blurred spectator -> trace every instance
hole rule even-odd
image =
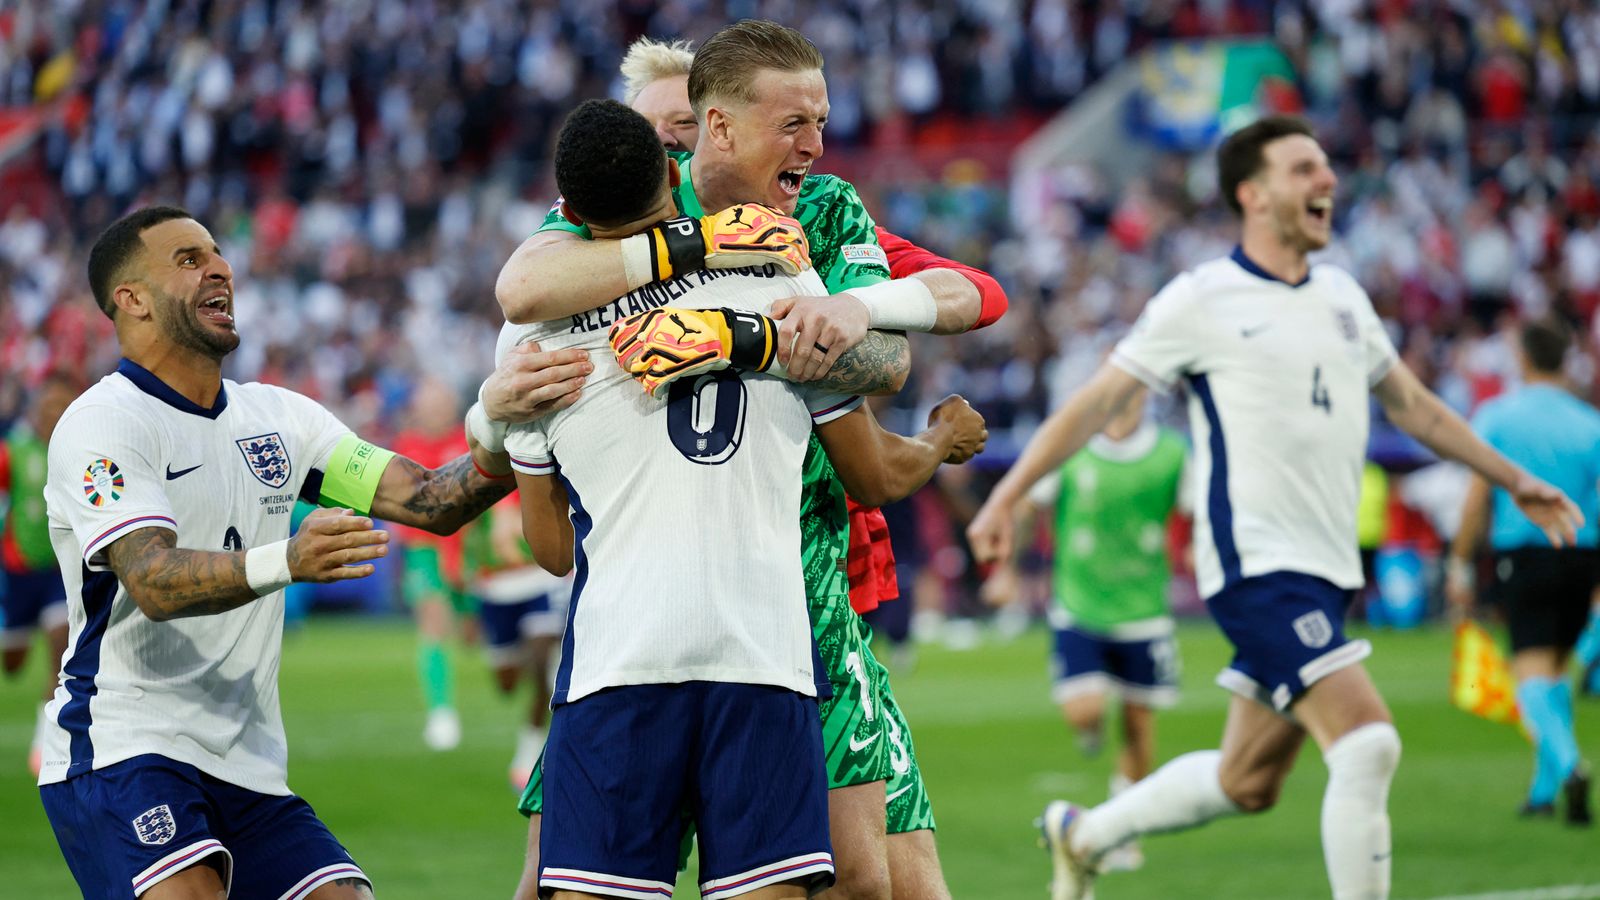
[[[1517,379],[1503,336],[1509,314],[1566,316],[1586,336],[1571,368],[1592,395],[1600,279],[1600,8],[1584,0],[1494,3],[1351,0],[1097,0],[667,0],[599,6],[575,0],[471,0],[445,5],[406,2],[61,0],[0,8],[0,107],[60,104],[35,152],[9,162],[0,229],[0,423],[14,414],[21,387],[57,367],[91,378],[109,369],[107,323],[88,303],[82,256],[97,230],[130,202],[181,202],[209,223],[240,276],[241,351],[230,360],[230,376],[279,381],[334,405],[350,424],[379,438],[394,429],[415,381],[430,375],[465,394],[488,366],[499,317],[491,289],[500,264],[541,220],[553,197],[547,157],[560,118],[580,99],[618,92],[616,62],[635,36],[701,40],[730,19],[763,15],[803,28],[829,58],[830,150],[880,160],[858,184],[882,224],[932,249],[992,271],[1011,292],[1011,313],[994,328],[956,340],[918,339],[914,385],[896,403],[912,412],[959,388],[991,419],[990,466],[1003,466],[1050,405],[1061,400],[1171,274],[1231,248],[1207,156],[1164,156],[1126,186],[1079,162],[1049,173],[1040,192],[1011,192],[996,161],[947,163],[934,172],[899,164],[898,153],[925,137],[960,150],[989,133],[1019,135],[1156,41],[1224,35],[1274,38],[1294,65],[1299,88],[1341,175],[1334,258],[1357,274],[1410,360],[1464,412]],[[1027,232],[1012,230],[1011,204],[1026,208]]]

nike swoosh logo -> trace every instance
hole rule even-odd
[[[893,802],[896,798],[910,790],[914,785],[908,785],[890,794],[886,798],[886,805]]]
[[[1263,323],[1256,326],[1248,328],[1241,328],[1240,333],[1242,337],[1249,338],[1254,336],[1269,327],[1271,323]]]
[[[195,466],[176,471],[174,471],[168,463],[165,474],[167,480],[174,480],[192,472],[204,465],[199,463]]]
[[[854,737],[849,740],[849,749],[853,752],[859,752],[872,744],[879,738],[881,733],[875,733],[869,738],[863,741],[858,742]]]

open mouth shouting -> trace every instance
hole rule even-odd
[[[792,199],[798,197],[805,177],[809,169],[809,164],[785,169],[778,173],[777,182],[779,189],[784,197]]]
[[[1311,220],[1326,228],[1331,222],[1331,216],[1333,205],[1333,199],[1330,195],[1311,199],[1306,205],[1306,211]]]
[[[198,316],[200,320],[230,330],[234,328],[234,319],[231,313],[231,292],[226,290],[212,292],[200,301],[198,308]]]

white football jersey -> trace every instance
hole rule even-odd
[[[200,408],[142,368],[124,359],[118,370],[87,390],[64,413],[50,441],[46,496],[52,540],[68,591],[70,637],[54,699],[48,704],[40,784],[53,783],[142,754],[156,754],[192,765],[218,779],[261,793],[287,795],[285,742],[277,685],[283,617],[283,594],[276,592],[227,612],[157,622],[145,617],[107,566],[106,549],[121,537],[146,526],[173,530],[180,549],[235,551],[286,539],[296,498],[304,492],[316,501],[322,467],[347,429],[317,402],[277,386],[226,381],[213,408]]]
[[[828,393],[768,376],[725,371],[676,382],[667,396],[652,399],[619,367],[608,345],[607,330],[616,320],[654,307],[733,308],[765,313],[778,298],[827,293],[814,270],[792,277],[765,269],[706,270],[645,286],[606,306],[570,318],[503,329],[497,357],[514,344],[536,339],[545,350],[572,347],[588,350],[595,367],[576,404],[533,423],[512,428],[505,445],[518,472],[563,478],[575,532],[575,579],[553,702],[570,702],[604,688],[621,685],[710,681],[775,685],[809,695],[815,694],[811,633],[801,568],[800,471],[812,426],[844,415],[859,406],[860,398]]]
[[[1363,584],[1356,537],[1356,511],[1369,428],[1369,392],[1397,361],[1395,351],[1363,288],[1346,272],[1331,265],[1315,265],[1301,284],[1293,286],[1264,272],[1238,250],[1230,257],[1210,261],[1178,276],[1149,302],[1132,331],[1116,348],[1111,362],[1163,393],[1182,379],[1188,386],[1196,484],[1194,545],[1199,589],[1206,598],[1241,578],[1290,570],[1323,578],[1347,589]]]

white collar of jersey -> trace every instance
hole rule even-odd
[[[1103,434],[1096,434],[1090,438],[1087,447],[1094,454],[1108,461],[1125,463],[1137,461],[1150,453],[1155,446],[1159,430],[1156,425],[1147,420],[1141,423],[1136,430],[1120,441],[1111,439]]]
[[[1311,278],[1311,271],[1308,267],[1306,276],[1300,281],[1296,283],[1291,283],[1275,275],[1258,265],[1246,255],[1241,245],[1237,245],[1230,256],[1234,262],[1247,272],[1257,277],[1295,288],[1301,287],[1309,282]]]
[[[220,387],[216,399],[210,408],[203,407],[184,396],[148,370],[126,358],[122,358],[116,371],[125,377],[138,389],[180,411],[216,420],[227,407],[227,396],[225,387]]]

